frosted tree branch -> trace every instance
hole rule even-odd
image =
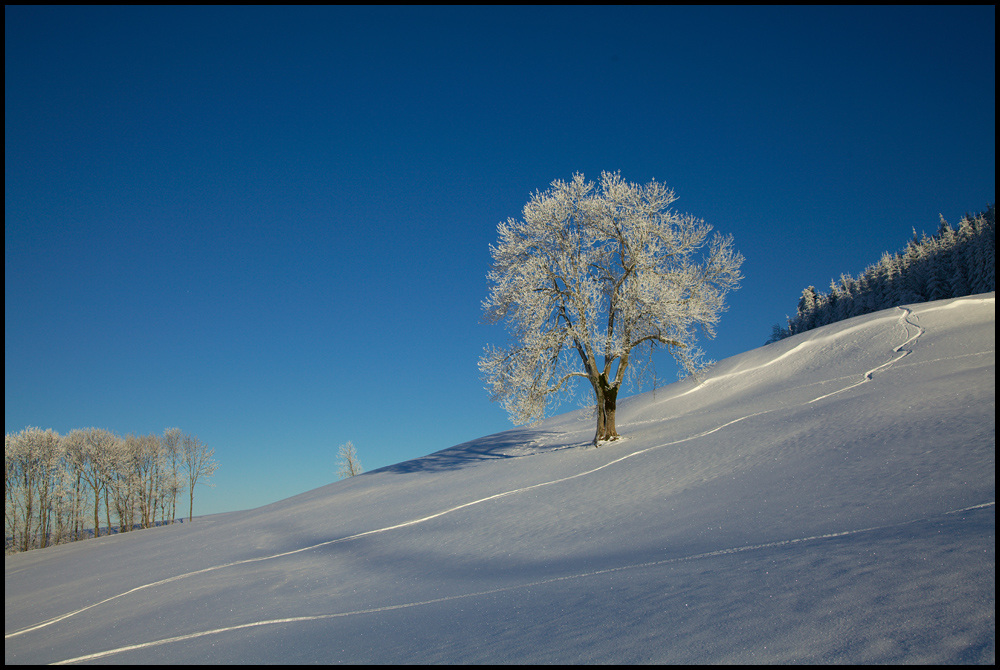
[[[598,412],[598,427],[594,443],[618,437],[614,427],[615,398],[627,375],[630,352],[639,346],[665,346],[687,373],[695,373],[701,364],[701,352],[696,346],[697,330],[712,338],[728,292],[739,287],[743,258],[733,247],[732,238],[716,235],[708,242],[712,228],[702,220],[672,211],[674,192],[655,181],[642,186],[623,181],[618,173],[604,173],[596,186],[577,173],[570,182],[555,180],[546,192],[536,192],[524,207],[521,220],[509,219],[498,226],[499,242],[491,248],[494,268],[488,273],[489,295],[483,304],[485,322],[505,324],[513,345],[508,349],[487,348],[478,364],[494,401],[500,402],[516,424],[536,422],[569,390],[571,380],[582,376],[590,382]]]

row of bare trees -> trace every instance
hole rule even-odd
[[[101,535],[104,522],[104,535],[173,522],[177,519],[178,498],[187,490],[189,520],[193,517],[194,487],[213,475],[218,465],[213,458],[214,451],[196,437],[175,428],[166,429],[162,436],[130,434],[123,436],[111,431],[96,428],[76,429],[63,436],[52,430],[29,427],[17,433],[5,435],[5,553],[17,552]]]

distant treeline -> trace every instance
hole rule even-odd
[[[29,427],[17,433],[5,435],[5,553],[23,551],[100,535],[103,519],[107,535],[112,532],[112,518],[119,533],[175,521],[177,514],[177,498],[187,489],[189,504],[189,518],[193,513],[194,488],[199,479],[212,476],[217,466],[211,450],[196,437],[184,434],[177,428],[167,429],[162,436],[129,434],[123,437],[113,432],[96,428],[76,429],[63,436],[52,430]]]
[[[918,238],[915,231],[912,239],[904,250],[895,254],[884,253],[880,261],[870,266],[857,278],[845,274],[830,283],[829,293],[819,293],[812,285],[803,290],[795,317],[787,319],[787,326],[775,325],[769,343],[795,334],[852,317],[902,305],[995,291],[995,206],[991,203],[982,213],[963,216],[956,231],[942,216],[937,233],[930,237],[925,234]]]

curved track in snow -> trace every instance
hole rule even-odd
[[[916,328],[916,333],[911,336],[892,350],[894,354],[900,354],[885,363],[866,372],[860,381],[837,391],[820,396],[809,401],[809,403],[814,403],[846,391],[871,381],[875,373],[885,370],[912,353],[912,349],[905,348],[924,334],[925,330],[910,320],[912,310],[903,306],[896,307],[902,311],[899,321],[909,334],[909,327]]]
[[[130,651],[136,651],[199,638],[258,627],[326,620],[405,609],[508,592],[561,582],[626,571],[660,566],[751,551],[776,548],[891,529],[930,520],[930,516],[889,525],[865,528],[760,544],[727,548],[686,556],[614,567],[534,581],[522,584],[425,600],[343,612],[263,620],[176,636],[148,642],[129,645],[64,660],[53,665],[64,665],[99,660]],[[995,501],[946,512],[940,516],[952,515],[995,506]]]
[[[760,412],[739,418],[698,434],[631,453],[589,470],[564,477],[511,490],[488,496],[445,509],[436,513],[401,523],[370,530],[280,553],[225,563],[189,572],[141,585],[87,606],[5,635],[5,640],[44,628],[78,615],[100,606],[142,591],[199,575],[243,565],[282,558],[328,546],[417,525],[469,507],[543,487],[557,484],[593,474],[629,459],[663,447],[674,445],[707,436],[742,421],[768,412]]]
[[[7,634],[5,640],[43,629],[107,604],[145,590],[212,572],[258,562],[275,560],[327,546],[414,526],[475,505],[588,476],[632,458],[655,450],[702,438],[751,418],[789,408],[785,406],[748,414],[694,435],[635,451],[583,472],[487,496],[445,509],[429,515],[284,552],[221,564],[147,583],[78,609]],[[116,654],[247,628],[328,619],[414,607],[452,600],[465,599],[562,581],[621,571],[638,569],[671,563],[852,535],[913,523],[920,520],[911,520],[890,526],[854,529],[830,534],[799,538],[764,544],[728,548],[689,556],[622,566],[535,581],[528,583],[422,601],[337,613],[265,620],[187,634],[139,644],[130,645],[61,661],[67,663],[97,660]],[[886,370],[913,352],[911,345],[924,334],[925,330],[911,320],[912,310],[900,306],[901,313],[898,323],[904,326],[907,338],[892,350],[893,356],[885,363],[864,373],[860,380],[841,389],[800,403],[804,405],[817,402],[871,381],[876,373]],[[991,502],[948,512],[952,514],[995,505]]]

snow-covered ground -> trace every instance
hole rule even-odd
[[[92,661],[124,663],[452,663],[995,662],[995,295],[989,294],[880,312],[825,327],[722,361],[697,386],[690,380],[620,402],[617,421],[625,440],[592,449],[594,421],[586,410],[557,416],[533,428],[511,430],[337,483],[258,509],[208,517],[186,524],[49,548],[5,558],[5,663]]]

